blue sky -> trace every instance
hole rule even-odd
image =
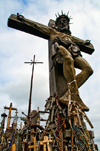
[[[23,63],[26,61],[30,61],[33,57],[33,55],[36,55],[36,60],[45,62],[43,65],[36,65],[35,68],[34,77],[32,105],[32,109],[37,109],[38,105],[42,111],[44,108],[45,101],[49,96],[49,83],[48,60],[48,42],[43,39],[8,27],[7,24],[8,17],[12,14],[17,14],[17,12],[23,15],[27,18],[38,22],[43,24],[48,25],[49,19],[56,19],[55,15],[58,11],[60,13],[62,9],[66,14],[69,10],[69,14],[73,19],[70,21],[74,24],[69,25],[73,35],[80,38],[84,40],[90,39],[93,44],[95,48],[95,52],[91,55],[86,54],[82,53],[83,57],[89,62],[93,69],[94,73],[84,85],[79,89],[82,100],[86,103],[90,110],[87,114],[91,121],[94,126],[95,141],[100,149],[100,111],[99,113],[100,103],[99,99],[100,97],[100,73],[99,66],[100,58],[99,54],[100,24],[99,17],[100,19],[100,3],[98,0],[92,1],[94,0],[74,0],[70,1],[66,0],[41,0],[43,1],[37,0],[14,0],[16,1],[10,0],[6,0],[4,1],[0,1],[0,99],[1,103],[0,110],[1,115],[4,111],[3,106],[9,106],[10,102],[12,102],[14,107],[18,107],[19,115],[21,115],[21,111],[23,111],[27,114],[27,107],[29,96],[30,83],[31,71],[31,66]],[[90,129],[90,127],[87,128]]]

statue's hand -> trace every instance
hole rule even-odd
[[[90,40],[86,40],[84,44],[88,45],[89,43],[90,45]]]
[[[59,45],[61,44],[61,40],[57,35],[57,37],[53,39],[53,45],[56,41]]]
[[[21,21],[24,20],[24,16],[23,15],[19,15],[19,13],[17,13],[17,19]]]
[[[64,41],[66,45],[70,45],[73,44],[70,40],[66,40]]]

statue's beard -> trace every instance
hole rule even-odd
[[[60,28],[58,26],[57,30],[64,33],[68,33],[69,32],[69,28],[68,27],[64,27]]]

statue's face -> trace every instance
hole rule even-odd
[[[66,18],[62,18],[57,22],[57,26],[60,31],[68,30],[69,23],[67,19]]]

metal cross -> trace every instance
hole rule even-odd
[[[35,54],[32,61],[31,59],[31,62],[23,62],[26,63],[30,63],[30,65],[33,64],[32,69],[31,81],[30,90],[29,102],[28,115],[28,119],[30,120],[31,106],[31,102],[32,94],[33,80],[33,76],[34,68],[34,64],[40,63],[44,63],[43,62],[39,62],[35,61]]]

